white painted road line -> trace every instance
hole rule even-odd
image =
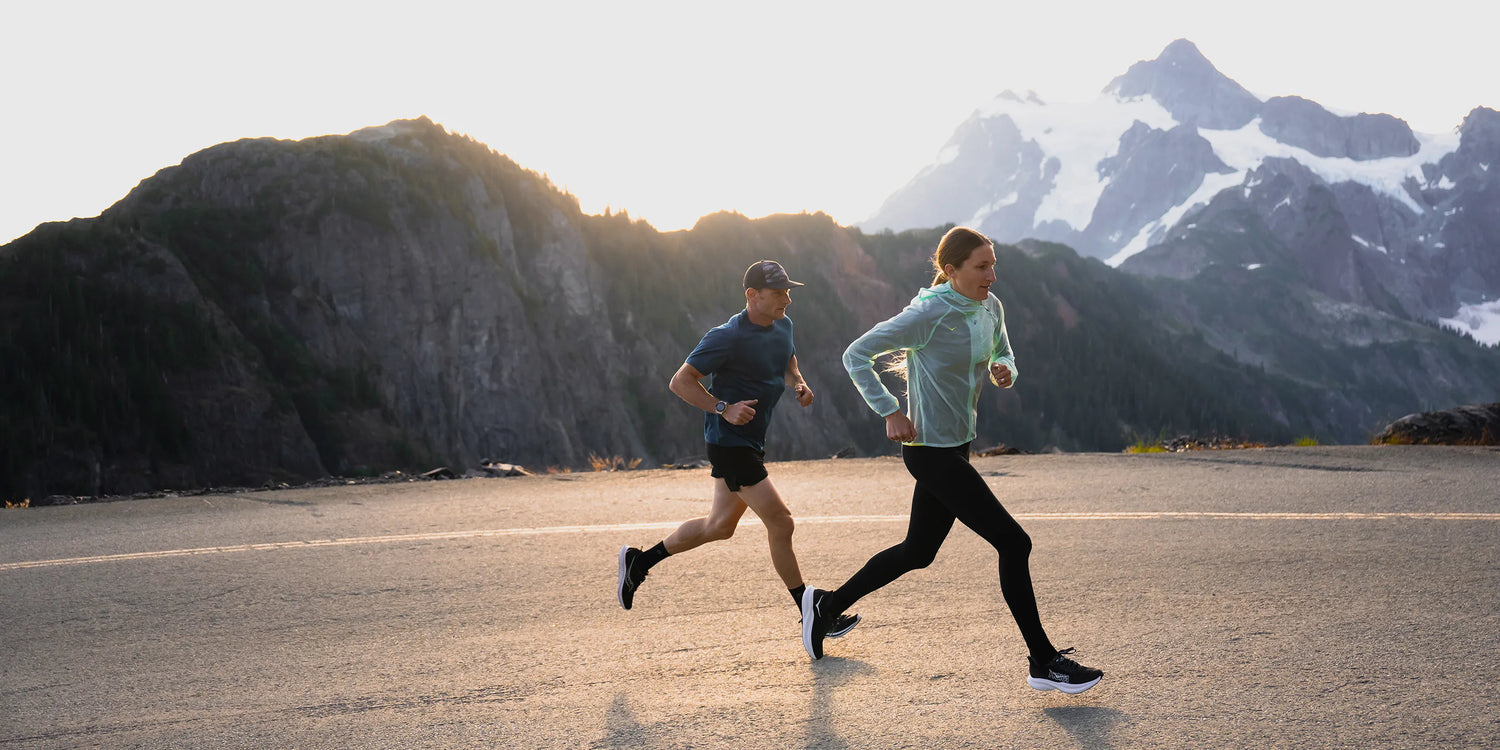
[[[443,541],[510,536],[525,536],[675,529],[682,521],[473,530],[262,543],[1,563],[0,572],[25,569],[244,552],[309,549],[330,547],[429,541]],[[1110,521],[1201,520],[1300,521],[1500,521],[1500,513],[1380,512],[1344,512],[1314,513],[1277,512],[1121,511],[1113,512],[1030,513],[1014,514],[1018,521]],[[910,516],[902,514],[801,517],[796,519],[799,524],[907,522]],[[746,518],[740,525],[758,525],[758,519]]]

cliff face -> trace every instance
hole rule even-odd
[[[540,467],[585,467],[594,454],[664,462],[701,454],[701,415],[672,397],[665,385],[702,333],[744,307],[738,276],[761,256],[781,258],[800,276],[859,281],[800,293],[793,306],[804,373],[819,393],[818,418],[783,405],[776,424],[775,457],[810,457],[874,446],[872,438],[856,439],[844,422],[864,405],[833,392],[846,379],[836,362],[849,328],[871,324],[902,302],[849,235],[824,217],[788,217],[791,230],[730,215],[710,217],[694,232],[665,235],[623,216],[588,217],[543,179],[474,142],[421,119],[301,142],[250,140],[210,148],[156,174],[99,218],[45,226],[4,250],[6,306],[21,321],[61,300],[79,299],[77,330],[19,325],[4,331],[5,352],[30,352],[3,388],[29,404],[0,414],[29,444],[8,454],[5,468],[18,494],[126,492],[169,486],[239,484],[436,465],[472,466],[486,458]],[[110,420],[85,413],[105,401],[135,404]],[[54,392],[94,393],[59,413]],[[184,353],[174,359],[145,345],[164,336]],[[91,353],[50,358],[39,352],[57,343]],[[117,378],[94,370],[100,364],[123,371]]]
[[[926,261],[944,228],[866,235],[819,214],[748,219],[728,212],[705,217],[691,230],[664,234],[625,215],[584,216],[569,196],[485,146],[422,119],[305,141],[246,140],[210,148],[158,173],[97,219],[50,224],[0,249],[0,429],[8,439],[0,456],[0,498],[283,482],[447,465],[462,470],[486,458],[529,466],[586,468],[591,456],[640,458],[647,467],[702,454],[702,415],[670,394],[666,383],[704,332],[743,308],[740,274],[755,259],[776,258],[809,285],[792,293],[799,364],[818,399],[810,410],[782,400],[767,449],[772,460],[890,452],[881,424],[849,383],[839,357],[851,339],[898,311],[931,276]],[[1062,246],[1001,247],[997,286],[1024,375],[1017,390],[984,390],[977,446],[1004,442],[1024,449],[1111,450],[1162,431],[1228,434],[1275,442],[1306,433],[1351,442],[1400,415],[1468,398],[1476,371],[1500,368],[1492,352],[1454,358],[1440,341],[1415,364],[1382,353],[1378,360],[1394,385],[1324,409],[1322,390],[1343,385],[1341,369],[1319,380],[1319,363],[1349,352],[1321,353],[1315,334],[1286,359],[1305,363],[1292,380],[1221,355],[1225,341],[1203,339],[1194,326],[1224,338],[1247,326],[1202,324],[1201,285],[1159,291]],[[1439,401],[1424,400],[1424,383],[1412,373],[1436,362],[1447,379]],[[1192,129],[1137,134],[1202,152]],[[1120,174],[1148,167],[1121,160]]]
[[[320,459],[329,472],[347,473],[423,455],[464,466],[492,458],[532,465],[580,466],[593,454],[666,459],[698,453],[691,409],[676,409],[665,383],[703,331],[723,321],[743,305],[735,279],[745,264],[702,241],[632,229],[632,221],[588,218],[549,184],[476,144],[421,121],[396,123],[342,137],[298,143],[243,142],[199,154],[151,179],[111,213],[146,218],[144,229],[181,254],[192,278],[241,329],[265,330],[263,350],[284,344],[295,351],[269,357],[293,360],[275,376],[294,379],[310,368],[354,380],[360,396],[328,414]],[[798,248],[772,245],[765,252],[795,258]],[[243,289],[245,271],[262,283]],[[665,310],[665,316],[640,314],[651,306]],[[639,245],[616,240],[634,233]]]

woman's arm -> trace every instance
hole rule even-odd
[[[992,382],[999,387],[1011,388],[1018,377],[1014,354],[1010,344],[1004,318],[1003,306],[997,299],[995,303],[996,311],[996,322],[993,337],[990,361],[990,373]],[[1008,372],[1002,374],[999,370],[1001,366]]]
[[[851,378],[869,407],[884,418],[900,410],[900,402],[883,384],[874,368],[874,361],[881,356],[896,351],[922,348],[932,336],[935,323],[925,309],[912,304],[895,317],[878,324],[849,345],[843,355],[843,363]]]

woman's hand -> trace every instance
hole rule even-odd
[[[888,439],[899,442],[909,442],[915,439],[916,435],[913,423],[905,414],[898,410],[885,417],[887,434]]]
[[[1009,388],[1013,382],[1013,375],[1009,367],[1002,363],[997,362],[990,365],[990,376],[993,383],[998,386],[1005,388]]]

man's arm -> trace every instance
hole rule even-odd
[[[792,355],[789,359],[784,378],[786,385],[794,390],[798,404],[804,407],[810,406],[813,400],[813,393],[807,385],[800,372],[795,355]]]
[[[670,380],[669,387],[672,392],[689,404],[705,412],[714,413],[719,399],[708,392],[701,382],[705,375],[689,364],[684,363]],[[756,413],[753,406],[758,400],[749,400],[729,404],[721,416],[734,425],[743,425],[749,422]]]

